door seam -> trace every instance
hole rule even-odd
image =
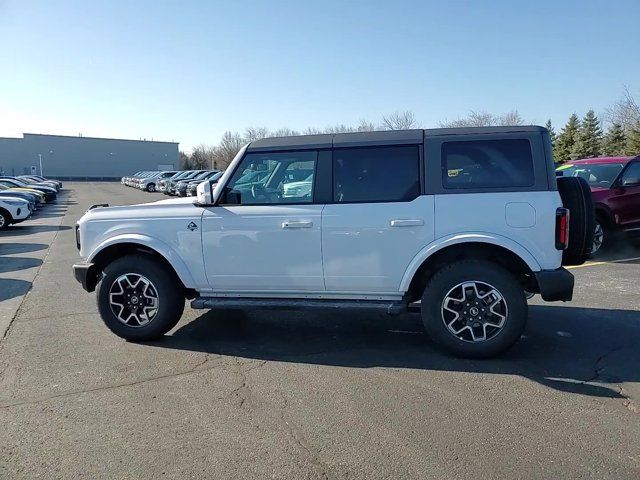
[[[320,243],[321,257],[322,277],[324,290],[326,291],[326,279],[324,263],[323,241],[324,239],[323,222],[324,224],[324,210],[326,207],[326,203],[322,208],[321,212],[320,221]]]

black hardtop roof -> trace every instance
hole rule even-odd
[[[253,141],[248,146],[248,151],[287,150],[301,148],[325,148],[369,145],[414,144],[422,143],[425,136],[468,135],[525,132],[546,132],[546,128],[539,126],[532,125],[528,126],[502,126],[420,129],[362,132],[327,134],[305,135],[266,138]]]

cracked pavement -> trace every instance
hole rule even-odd
[[[100,322],[93,294],[86,294],[72,277],[71,266],[78,259],[72,226],[91,203],[125,204],[164,198],[108,183],[66,183],[65,203],[45,216],[0,236],[0,327],[0,422],[0,478],[316,478],[640,478],[640,300],[637,293],[639,263],[633,261],[575,269],[577,289],[573,303],[545,304],[533,299],[525,337],[507,355],[490,361],[460,360],[442,353],[424,336],[417,315],[389,316],[367,312],[206,312],[187,309],[179,325],[163,340],[141,344],[128,343],[112,335]]]

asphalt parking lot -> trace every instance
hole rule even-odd
[[[573,269],[577,286],[573,303],[547,305],[533,298],[525,337],[506,355],[496,360],[472,361],[453,358],[437,350],[423,334],[418,316],[389,317],[375,314],[307,313],[206,313],[188,308],[177,328],[160,342],[130,344],[109,333],[97,314],[94,295],[85,293],[72,277],[71,266],[78,259],[72,226],[91,203],[125,204],[162,198],[112,183],[67,183],[56,207],[0,235],[0,478],[384,478],[640,478],[640,260],[640,249],[629,245],[604,260]]]

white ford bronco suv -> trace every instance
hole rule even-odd
[[[132,341],[154,340],[171,330],[181,318],[186,297],[196,309],[240,309],[381,308],[392,314],[419,307],[426,330],[435,341],[457,356],[486,357],[502,352],[516,342],[524,330],[527,318],[527,294],[539,293],[546,301],[567,301],[572,299],[573,277],[562,265],[583,263],[590,250],[594,215],[588,185],[578,177],[556,179],[548,131],[538,126],[391,131],[301,136],[257,140],[242,148],[217,184],[205,182],[198,186],[197,196],[138,205],[92,208],[76,224],[76,241],[84,262],[73,266],[76,278],[88,292],[97,290],[97,304],[103,321],[115,334]]]

